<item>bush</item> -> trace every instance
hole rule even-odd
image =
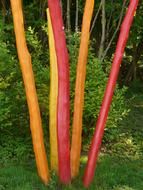
[[[0,44],[0,92],[0,101],[1,105],[0,116],[0,124],[1,122],[0,131],[1,147],[3,150],[1,156],[9,159],[17,159],[26,158],[33,155],[29,124],[29,119],[27,106],[23,82],[19,65],[17,61],[17,56],[13,57],[8,49],[6,44],[1,39]],[[87,68],[87,74],[85,86],[85,101],[83,119],[83,143],[88,145],[91,135],[92,137],[102,100],[108,76],[108,72],[104,71],[102,65],[96,57],[90,44]],[[49,103],[49,56],[48,47],[43,47],[38,38],[38,35],[30,26],[27,32],[27,38],[28,46],[32,56],[32,61],[36,84],[39,101],[42,117],[45,135],[48,136],[48,117],[49,113],[48,109]],[[124,96],[126,89],[124,86],[121,90],[118,85],[117,85],[109,115],[104,139],[104,143],[117,139],[117,124],[128,112],[125,101]],[[76,68],[79,46],[79,40],[80,42],[79,34],[73,33],[75,34],[67,34],[67,39],[70,58],[70,79],[71,89],[70,93],[71,101],[71,122],[72,124],[73,111],[74,93],[76,73]],[[48,146],[48,141],[46,140],[46,146]],[[17,55],[16,50],[14,55]]]
[[[7,48],[7,46],[4,42],[0,41],[0,96],[0,147],[1,151],[0,154],[1,160],[0,162],[5,162],[9,159],[18,159],[20,160],[26,156],[25,152],[27,152],[27,147],[31,145],[30,144],[29,137],[30,133],[28,125],[28,113],[25,96],[23,88],[23,84],[20,70],[18,62],[17,62],[15,57],[13,57]],[[28,140],[28,146],[27,143],[27,138]]]
[[[0,39],[0,90],[0,124],[1,122],[0,129],[0,143],[1,147],[0,148],[4,151],[1,151],[1,162],[5,162],[9,159],[16,159],[21,160],[21,158],[28,158],[29,156],[33,156],[32,144],[31,139],[29,124],[29,117],[24,87],[19,64],[17,60],[17,56],[14,57],[9,50],[9,46]],[[27,39],[30,51],[32,51],[32,61],[36,84],[39,101],[41,112],[43,119],[43,123],[46,134],[48,130],[48,118],[47,120],[48,111],[49,77],[49,68],[47,63],[48,61],[48,53],[44,52],[39,41],[38,40],[37,33],[34,33],[30,27],[27,33]],[[15,48],[15,56],[17,54]]]
[[[104,67],[107,65],[106,69],[103,69],[103,65],[100,62],[95,56],[95,54],[92,48],[93,44],[91,42],[88,55],[87,72],[85,86],[85,92],[83,120],[83,143],[89,143],[90,139],[90,138],[93,134],[95,127],[96,121],[98,116],[102,101],[106,85],[108,78],[109,69],[111,68],[111,62],[106,63],[105,61],[104,66]],[[118,133],[117,128],[118,121],[122,120],[128,113],[127,105],[125,99],[124,95],[125,95],[127,89],[126,87],[120,88],[119,89],[119,85],[116,85],[116,89],[114,95],[108,118],[105,136],[103,141],[106,143],[112,141],[113,141],[118,137]],[[73,115],[73,107],[74,91],[75,85],[76,71],[76,67],[79,48],[79,34],[72,34],[68,36],[68,45],[70,57],[71,87],[71,118]]]

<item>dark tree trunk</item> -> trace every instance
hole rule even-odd
[[[67,27],[68,33],[71,29],[71,25],[70,16],[70,0],[67,0]]]
[[[78,0],[76,0],[76,11],[75,24],[75,32],[78,32],[78,17],[79,17],[78,13],[79,9],[78,11],[79,4]]]
[[[135,43],[133,46],[133,50],[134,49],[132,62],[129,69],[125,79],[125,83],[127,86],[132,79],[136,79],[137,75],[137,64],[142,54],[143,50],[143,41],[141,41],[138,45],[137,47]]]
[[[101,41],[99,49],[99,53],[98,57],[100,60],[102,56],[104,51],[104,47],[105,37],[106,23],[106,19],[105,6],[105,0],[102,0],[102,32]]]
[[[5,24],[6,12],[6,5],[5,0],[1,0],[2,7],[2,11],[3,21],[2,19],[3,24]]]

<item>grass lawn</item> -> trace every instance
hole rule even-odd
[[[113,155],[113,150],[115,147],[111,146],[111,154],[100,154],[98,162],[94,180],[89,189],[92,190],[143,190],[143,128],[143,90],[139,94],[137,88],[137,93],[129,94],[130,98],[135,95],[131,104],[131,111],[128,117],[123,120],[119,125],[119,133],[123,135],[122,139],[124,142],[117,143],[118,147],[122,146],[122,151],[118,150],[118,153]],[[85,163],[87,159],[86,155],[81,157],[81,163],[80,175],[68,186],[63,186],[59,184],[57,178],[53,175],[48,187],[44,186],[37,175],[36,170],[35,163],[25,163],[21,164],[17,163],[9,163],[4,166],[0,166],[0,190],[47,190],[80,190],[84,189],[82,182],[82,178],[84,170]],[[127,144],[123,144],[126,142],[127,140]],[[124,154],[122,153],[124,148]],[[108,150],[110,148],[107,146]],[[128,155],[131,153],[131,156]]]
[[[110,157],[107,155],[101,155],[98,164],[94,180],[92,184],[89,189],[94,190],[143,190],[143,160],[122,159],[117,157]],[[10,164],[0,169],[0,190],[44,190],[49,189],[58,190],[62,189],[69,190],[79,190],[84,189],[84,188],[81,181],[82,181],[82,176],[84,169],[84,163],[83,163],[81,167],[81,169],[80,176],[74,181],[73,181],[71,185],[66,187],[64,186],[59,185],[55,177],[53,175],[53,181],[52,179],[48,187],[45,187],[40,181],[36,173],[36,169],[32,166],[35,164],[20,165],[16,164]],[[84,157],[82,163],[85,160]]]

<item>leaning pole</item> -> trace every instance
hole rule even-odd
[[[109,110],[117,79],[124,51],[127,41],[129,34],[130,28],[132,24],[135,12],[138,4],[138,0],[130,0],[130,3],[126,14],[122,24],[120,33],[115,53],[111,70],[109,78],[104,96],[102,104],[97,122],[95,132],[92,141],[91,147],[89,152],[88,159],[84,175],[83,182],[84,186],[87,187],[89,186],[93,179],[96,166],[96,164],[101,144],[105,126]]]
[[[49,173],[46,155],[46,151],[45,150],[43,136],[42,125],[39,106],[38,101],[35,84],[33,71],[32,68],[31,57],[28,51],[26,43],[24,28],[24,23],[22,9],[22,4],[21,0],[10,0],[11,4],[12,11],[14,24],[14,29],[15,33],[17,50],[21,68],[23,78],[25,87],[27,101],[29,110],[30,118],[30,126],[32,137],[33,145],[35,156],[38,172],[39,175],[44,183],[47,184],[49,180]]]
[[[48,0],[48,5],[51,18],[54,36],[55,42],[55,46],[57,58],[58,72],[58,93],[57,114],[57,125],[58,157],[59,177],[61,182],[66,184],[70,183],[71,178],[70,165],[70,138],[69,134],[70,118],[70,111],[69,90],[69,60],[68,53],[66,45],[66,40],[64,31],[64,27],[62,17],[62,13],[61,9],[60,2],[59,0]]]

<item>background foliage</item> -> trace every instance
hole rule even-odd
[[[10,159],[19,161],[26,160],[33,157],[33,153],[29,125],[29,118],[23,83],[20,69],[17,57],[10,4],[8,0],[2,0],[0,6],[0,95],[0,159],[0,163],[8,162]],[[128,114],[133,105],[134,100],[141,102],[141,92],[136,93],[135,89],[142,89],[141,82],[143,78],[143,46],[143,24],[142,20],[143,12],[143,3],[141,0],[136,14],[133,26],[132,25],[130,36],[124,56],[124,58],[110,111],[103,141],[102,151],[114,154],[118,154],[122,151],[122,154],[134,155],[141,156],[143,149],[142,140],[142,131],[139,124],[135,127],[128,126],[128,117],[134,118],[136,110],[131,111],[129,115]],[[25,28],[28,47],[32,57],[32,61],[36,84],[42,118],[45,137],[45,142],[48,153],[49,149],[48,124],[49,111],[48,109],[49,103],[49,78],[50,74],[49,67],[49,50],[48,48],[46,16],[45,10],[47,6],[47,1],[43,0],[35,0],[31,1],[25,0],[23,6],[25,21]],[[91,35],[87,68],[87,74],[85,88],[85,102],[83,118],[83,151],[88,150],[90,140],[93,133],[101,104],[106,84],[110,70],[119,30],[117,32],[103,60],[99,60],[99,52],[102,33],[102,12],[100,10],[93,28]],[[66,34],[70,60],[70,82],[71,88],[70,92],[71,100],[71,125],[72,127],[73,106],[77,59],[80,39],[80,34],[83,12],[85,1],[78,0],[78,9],[74,1],[70,1],[70,13],[67,12],[67,1],[63,0],[62,2],[63,17],[66,29]],[[106,13],[106,32],[105,36],[103,56],[108,45],[118,26],[119,21],[124,15],[129,1],[123,6],[122,1],[106,1],[105,9]],[[75,16],[78,11],[78,31],[75,27]],[[98,0],[95,6],[94,17],[101,2]],[[125,130],[118,124],[123,122],[127,122]],[[67,14],[70,14],[70,28],[67,24]],[[140,122],[140,117],[136,116]],[[123,16],[121,13],[123,7]],[[135,90],[129,90],[130,88]]]

